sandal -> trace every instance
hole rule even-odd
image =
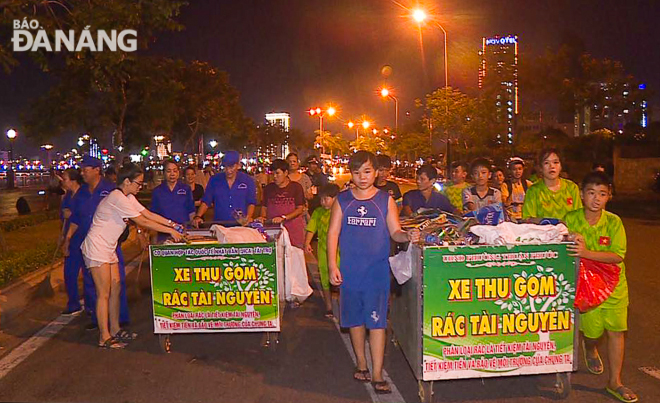
[[[122,329],[114,335],[114,338],[119,340],[123,342],[126,341],[131,341],[136,339],[138,335],[136,334],[138,333],[131,332],[124,329]]]
[[[392,393],[391,387],[387,381],[383,380],[384,381],[376,381],[372,382],[372,385],[376,394],[388,394]]]
[[[362,370],[356,368],[353,376],[356,381],[365,383],[371,381],[370,371],[368,369]]]
[[[109,338],[103,342],[98,344],[99,349],[100,348],[109,349],[122,349],[126,347],[126,343],[124,343],[120,341],[113,337]]]
[[[633,403],[638,401],[638,397],[636,395],[632,390],[625,386],[621,385],[615,389],[612,389],[606,386],[606,391],[612,395],[620,401],[626,403]],[[624,396],[628,396],[627,398]]]
[[[334,315],[332,310],[329,310],[325,312],[324,317],[330,319],[334,318]]]
[[[588,356],[585,342],[582,339],[582,347],[585,363],[588,370],[591,374],[598,375],[602,374],[604,372],[604,368],[602,360],[597,350],[596,351],[596,357],[590,359]]]

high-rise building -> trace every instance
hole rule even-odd
[[[513,147],[516,118],[518,111],[518,38],[515,34],[505,36],[495,36],[482,39],[482,48],[479,54],[481,58],[478,81],[479,88],[486,93],[487,97],[492,98],[496,108],[496,118],[498,125],[498,131],[495,139],[497,144],[507,144]]]
[[[265,117],[268,124],[275,126],[281,126],[285,132],[289,132],[290,126],[290,114],[286,112],[273,112],[265,114]],[[289,152],[288,133],[284,144],[279,145],[279,153],[282,157],[286,156]]]
[[[289,131],[290,125],[290,114],[286,112],[281,112],[277,113],[274,112],[265,114],[266,121],[273,125],[279,125],[283,127],[285,131]]]

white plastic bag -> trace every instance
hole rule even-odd
[[[568,235],[568,229],[564,224],[550,225],[522,224],[518,224],[510,222],[504,222],[496,226],[484,225],[471,226],[470,231],[479,237],[479,243],[491,245],[541,244],[554,243],[560,243],[563,239],[564,235]]]
[[[259,231],[255,229],[246,227],[226,227],[216,224],[210,227],[210,231],[215,235],[219,243],[265,243],[266,241]]]
[[[304,251],[301,249],[292,245],[287,230],[282,226],[282,232],[279,239],[279,245],[283,248],[285,279],[285,300],[290,301],[296,300],[301,303],[311,295],[313,291],[309,284],[306,267]]]
[[[409,244],[407,250],[400,252],[394,256],[389,257],[390,266],[393,274],[399,284],[403,284],[407,281],[412,277],[412,244]]]

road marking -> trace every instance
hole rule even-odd
[[[2,379],[12,370],[26,359],[44,344],[56,335],[59,331],[76,317],[75,315],[61,315],[55,319],[35,334],[29,339],[21,344],[0,360],[0,379]],[[139,263],[137,257],[126,266],[126,276],[136,268]]]
[[[659,369],[655,367],[640,367],[639,370],[655,378],[660,379],[660,369]]]
[[[383,379],[389,383],[392,393],[380,395],[375,393],[375,391],[371,383],[364,383],[365,387],[371,398],[372,402],[377,403],[406,403],[396,386],[389,376],[386,370],[383,368],[382,373]],[[336,317],[332,319],[333,323],[343,342],[355,366],[357,366],[357,361],[353,349],[349,334],[342,332]],[[372,368],[369,342],[367,336],[365,349],[368,366]],[[316,278],[316,276],[312,276],[312,280],[318,290],[322,290],[319,279]],[[339,312],[338,301],[334,300],[332,302],[334,312]],[[321,292],[321,298],[324,299],[323,293]]]

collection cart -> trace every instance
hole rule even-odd
[[[433,381],[457,379],[495,377],[540,374],[555,374],[554,390],[558,397],[565,398],[570,392],[570,372],[577,370],[578,312],[574,307],[578,261],[567,253],[567,244],[547,244],[541,245],[498,246],[412,246],[412,277],[402,285],[401,293],[392,300],[391,323],[396,341],[402,350],[419,384],[419,396],[422,402],[433,402]]]
[[[159,335],[160,345],[163,351],[169,353],[172,347],[173,334],[244,332],[263,332],[262,346],[267,347],[277,343],[284,306],[284,261],[279,243],[281,230],[278,226],[265,228],[266,232],[274,241],[265,243],[244,243],[222,244],[216,241],[203,241],[192,243],[177,243],[150,246],[151,277],[154,333]],[[189,234],[211,237],[210,229],[189,230]]]

